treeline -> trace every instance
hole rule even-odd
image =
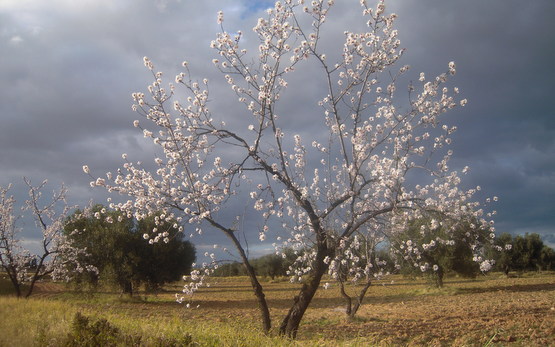
[[[496,241],[499,245],[505,244],[512,245],[498,255],[496,259],[496,269],[507,274],[511,271],[532,271],[555,270],[555,251],[551,248],[543,243],[539,234],[534,233],[514,236],[504,233],[498,237]]]
[[[189,273],[196,258],[196,251],[193,244],[183,239],[183,233],[179,231],[177,222],[172,220],[165,220],[161,223],[160,214],[140,220],[129,218],[120,212],[108,210],[102,205],[96,205],[85,214],[79,210],[70,216],[64,228],[65,232],[75,246],[86,250],[86,254],[81,255],[80,263],[95,267],[97,271],[74,271],[74,276],[72,280],[78,287],[87,286],[92,290],[96,290],[100,285],[120,288],[122,292],[131,295],[141,286],[150,291],[158,290],[166,283],[177,281],[184,275]],[[156,242],[148,242],[148,236],[154,231],[163,236]]]
[[[255,270],[257,276],[263,276],[272,278],[281,277],[288,275],[289,268],[294,262],[298,255],[296,255],[292,249],[285,249],[282,255],[272,254],[268,254],[252,260],[251,264]],[[221,264],[214,271],[212,275],[219,277],[242,276],[246,276],[247,274],[242,263],[236,261]]]
[[[492,271],[504,272],[507,276],[511,271],[521,272],[530,271],[555,271],[555,251],[543,243],[540,236],[535,233],[515,236],[505,233],[496,238],[494,243],[484,256],[494,260]],[[443,275],[454,274],[467,278],[473,278],[482,273],[479,265],[474,258],[471,250],[468,246],[464,247],[461,243],[447,251],[441,251],[434,254],[434,261],[442,266]],[[284,255],[268,254],[252,260],[252,264],[258,276],[274,278],[288,275],[289,268],[294,262],[297,256],[292,249],[285,249]],[[384,248],[375,251],[377,257],[384,262],[384,272],[395,273],[400,273],[407,276],[415,276],[422,275],[422,271],[409,262],[396,260],[394,253],[387,252]],[[236,262],[228,262],[218,266],[212,275],[221,277],[236,276],[246,276],[242,263]],[[442,279],[437,278],[437,273],[433,273],[433,282],[440,287]]]

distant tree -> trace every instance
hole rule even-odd
[[[436,287],[443,287],[443,280],[446,273],[453,272],[464,277],[474,278],[483,271],[487,271],[490,267],[485,268],[481,266],[496,237],[487,226],[481,225],[477,218],[464,218],[457,223],[444,223],[439,215],[435,214],[426,218],[421,218],[410,223],[406,231],[400,235],[405,239],[400,242],[402,248],[409,248],[414,243],[424,244],[422,250],[413,255],[403,257],[403,273],[423,273],[430,267],[433,271],[427,272],[431,277]]]
[[[258,276],[266,276],[272,279],[281,276],[287,276],[290,270],[290,268],[299,253],[289,248],[285,248],[281,252],[264,255],[250,260],[254,270]],[[221,277],[226,276],[243,276],[247,274],[243,264],[240,262],[234,261],[236,262],[220,262],[217,266],[212,275],[213,276]]]
[[[218,264],[214,271],[212,275],[216,277],[224,277],[241,276],[246,275],[244,268],[242,263],[238,262],[234,261],[236,262],[227,262]]]
[[[290,267],[296,259],[296,255],[294,254],[293,250],[289,249],[285,249],[279,254],[270,254],[257,258],[252,261],[253,266],[255,270],[258,275],[271,277],[271,279],[281,276],[286,276],[288,272]]]
[[[541,270],[541,255],[544,245],[539,234],[535,233],[530,234],[526,233],[523,237],[519,235],[515,239],[515,245],[517,249],[521,251],[520,254],[520,262],[519,267],[524,270],[534,270],[538,271]]]
[[[272,280],[277,276],[286,276],[287,267],[286,269],[283,264],[283,259],[281,256],[273,254],[269,254],[253,260],[252,263],[257,275],[271,277]]]
[[[33,254],[23,247],[19,238],[21,230],[17,228],[16,223],[17,217],[14,211],[15,199],[7,194],[11,185],[5,188],[0,186],[0,265],[6,273],[14,287],[17,296],[29,297],[33,291],[36,282],[49,276],[55,279],[68,279],[72,274],[65,270],[70,263],[76,273],[97,271],[93,266],[85,266],[79,261],[79,257],[85,254],[84,250],[73,243],[63,232],[64,221],[70,208],[65,201],[67,189],[62,185],[59,191],[55,192],[50,200],[44,201],[41,190],[48,184],[46,180],[37,186],[33,186],[30,180],[24,177],[24,181],[28,188],[29,198],[22,209],[31,213],[42,235],[40,242],[41,247],[38,254]],[[22,287],[24,283],[29,283],[28,289],[24,295]]]
[[[553,249],[546,245],[544,245],[541,251],[540,259],[542,270],[555,270],[555,252]]]
[[[498,236],[497,243],[498,247],[505,249],[496,256],[496,267],[507,275],[511,270],[516,271],[538,271],[543,269],[547,270],[553,268],[554,260],[554,251],[543,243],[539,234],[534,233],[522,235],[513,236],[507,233]]]
[[[98,204],[85,211],[77,210],[70,217],[65,227],[67,235],[72,239],[74,243],[88,250],[87,260],[99,270],[98,274],[80,276],[76,278],[76,282],[85,282],[96,287],[99,283],[100,277],[106,282],[117,284],[124,293],[132,294],[133,269],[137,266],[138,260],[136,256],[137,236],[131,233],[133,222],[121,213],[107,210],[103,205]]]
[[[143,220],[136,222],[120,212],[110,210],[99,204],[92,207],[91,211],[87,215],[78,210],[71,216],[66,226],[66,233],[73,239],[75,243],[88,250],[88,261],[99,269],[99,274],[95,276],[88,275],[79,277],[77,281],[85,282],[96,286],[100,279],[108,283],[115,284],[126,294],[133,295],[134,288],[143,283],[150,289],[158,289],[165,283],[177,280],[184,274],[189,272],[195,259],[195,248],[190,242],[183,240],[183,234],[178,232],[178,226],[171,223],[166,223],[162,232],[163,240],[158,244],[150,246],[142,235],[157,227],[159,215],[154,215]]]

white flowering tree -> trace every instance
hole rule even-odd
[[[185,70],[166,86],[148,58],[143,61],[155,79],[147,93],[134,93],[135,109],[144,119],[133,122],[164,154],[154,160],[158,168],[150,169],[128,160],[117,173],[94,179],[91,184],[131,197],[128,201],[111,205],[140,219],[163,210],[158,223],[174,219],[191,224],[195,235],[216,231],[229,237],[246,269],[259,304],[264,331],[271,329],[270,314],[264,293],[239,238],[236,220],[226,218],[249,193],[253,210],[260,213],[258,236],[263,243],[274,239],[277,253],[285,246],[298,250],[298,258],[290,270],[291,280],[302,284],[279,328],[280,333],[295,338],[302,318],[326,273],[338,279],[339,264],[353,264],[347,273],[357,279],[379,275],[380,270],[371,268],[375,258],[356,259],[361,240],[384,240],[399,246],[398,232],[412,221],[434,212],[454,226],[462,214],[475,213],[479,219],[482,213],[477,203],[470,201],[475,190],[464,191],[459,186],[459,174],[449,168],[451,135],[457,127],[445,125],[442,115],[448,110],[465,104],[466,100],[457,100],[458,89],[448,85],[448,78],[456,73],[453,61],[439,76],[428,80],[423,72],[399,99],[397,83],[409,73],[409,66],[397,64],[403,53],[394,24],[396,14],[386,14],[383,0],[373,9],[360,0],[364,32],[345,31],[343,45],[333,49],[324,34],[327,18],[333,13],[334,1],[286,1],[277,1],[265,18],[259,19],[248,42],[259,40],[256,52],[245,49],[240,30],[232,35],[224,30],[222,12],[217,15],[223,30],[211,44],[218,56],[213,61],[231,88],[231,96],[244,106],[242,114],[213,113],[208,106],[209,96],[208,81],[191,78],[188,63],[183,63]],[[302,70],[309,75],[311,83],[327,89],[318,99],[310,100],[308,92],[303,102],[320,111],[301,115],[289,107],[287,97],[307,90],[306,76],[302,84],[295,84],[295,74]],[[208,261],[202,269],[195,270],[184,289],[187,293],[199,286],[210,271]],[[311,130],[304,135],[291,124],[303,117],[310,117]],[[154,242],[165,239],[162,229],[156,228],[147,237]],[[413,257],[421,244],[405,250]]]
[[[12,186],[0,187],[0,264],[12,283],[18,297],[22,296],[29,297],[32,293],[36,282],[49,276],[54,279],[67,279],[72,275],[68,271],[68,264],[79,271],[95,271],[93,267],[83,266],[76,260],[78,256],[84,254],[85,250],[73,247],[64,234],[63,227],[71,207],[67,205],[65,198],[67,190],[63,185],[58,192],[54,192],[51,200],[43,202],[41,191],[47,183],[46,179],[39,186],[33,186],[29,180],[25,178],[24,180],[29,189],[29,197],[22,209],[31,213],[41,231],[40,250],[38,254],[33,254],[23,247],[19,238],[21,230],[16,226],[17,216],[14,211],[15,199],[7,193]],[[27,290],[23,294],[23,284],[28,284]]]

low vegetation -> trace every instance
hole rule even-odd
[[[352,319],[346,318],[342,299],[337,285],[318,292],[295,341],[278,336],[276,330],[265,336],[257,323],[258,314],[255,300],[246,277],[214,278],[211,286],[196,293],[192,301],[180,305],[174,302],[174,293],[180,291],[180,284],[168,285],[158,296],[143,293],[131,298],[113,292],[83,293],[72,291],[60,284],[43,282],[37,284],[36,294],[26,300],[18,299],[10,292],[10,285],[5,279],[1,280],[0,346],[93,346],[97,345],[132,346],[397,346],[463,346],[546,346],[555,344],[555,275],[552,271],[508,277],[496,272],[473,280],[447,276],[444,288],[431,287],[425,280],[414,280],[395,275],[371,287],[357,316]],[[273,315],[278,316],[285,315],[290,304],[290,293],[298,290],[298,286],[285,280],[267,278],[268,302]],[[347,285],[347,290],[356,290]]]

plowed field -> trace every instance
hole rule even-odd
[[[354,319],[347,319],[344,313],[343,302],[336,285],[318,292],[305,316],[296,342],[288,341],[288,345],[324,345],[439,346],[555,346],[555,273],[545,273],[512,278],[507,278],[493,274],[473,280],[454,278],[447,279],[443,289],[432,289],[424,282],[395,277],[382,282],[377,282],[369,289],[362,307]],[[253,334],[261,334],[255,329],[259,318],[255,300],[246,278],[213,278],[210,287],[199,291],[190,302],[191,309],[187,309],[173,300],[174,294],[180,290],[179,285],[168,287],[165,292],[156,296],[141,294],[139,300],[120,300],[117,293],[104,293],[94,294],[94,300],[72,299],[71,293],[64,293],[64,286],[40,282],[34,295],[42,300],[56,300],[61,297],[91,312],[96,312],[100,315],[108,313],[131,319],[164,319],[171,317],[199,326],[211,327],[224,325],[232,327],[249,327]],[[268,282],[263,283],[270,307],[274,326],[279,326],[281,320],[286,313],[299,286],[285,281]],[[350,292],[355,293],[357,287],[352,287]]]

